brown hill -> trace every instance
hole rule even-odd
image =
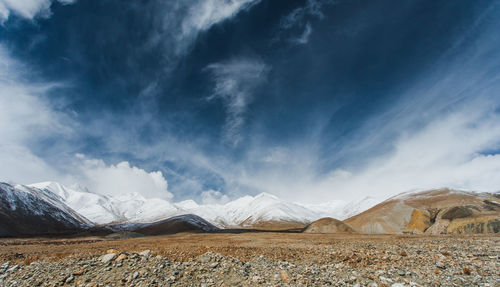
[[[325,217],[327,218],[322,218],[310,224],[305,228],[304,232],[307,233],[357,233],[352,227],[345,223],[339,220],[329,217]]]
[[[231,228],[251,229],[262,230],[274,231],[287,230],[300,230],[306,227],[307,223],[298,222],[294,221],[286,221],[269,220],[265,221],[259,221],[251,223],[246,223],[244,222],[238,226],[228,227]]]
[[[463,233],[500,233],[500,195],[492,193],[477,193],[445,189],[441,189],[415,193],[398,195],[385,201],[362,213],[343,221],[362,233],[386,233],[395,234],[399,233],[438,234]]]
[[[219,229],[204,219],[196,215],[190,214],[185,215],[181,215],[177,216],[153,223],[136,225],[132,231],[142,234],[149,235],[160,235],[173,234],[181,232],[193,232],[197,233],[208,232],[213,232],[219,230]]]

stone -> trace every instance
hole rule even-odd
[[[83,271],[85,270],[81,269],[77,271],[75,271],[74,270],[73,275],[78,276],[83,274],[85,272]]]
[[[210,262],[212,257],[212,253],[210,252],[208,252],[204,254],[199,256],[197,259],[198,262],[202,263],[206,263]]]
[[[119,255],[115,260],[115,262],[120,262],[128,257],[126,256],[128,255],[126,255],[122,253],[122,254]]]
[[[110,253],[112,254],[107,254],[102,256],[101,258],[101,262],[105,264],[113,260],[117,257],[115,253]]]
[[[116,250],[114,249],[109,249],[105,252],[108,254],[112,254],[112,253],[116,254],[120,253]]]
[[[446,268],[445,264],[441,261],[439,261],[436,263],[436,267],[441,268],[439,269],[444,269]]]
[[[290,277],[286,271],[282,270],[280,271],[281,279],[282,281],[286,283],[290,282]]]
[[[141,252],[140,251],[139,255],[145,257],[146,257],[150,256],[151,252],[150,250],[145,250]]]
[[[15,265],[11,267],[6,271],[8,272],[11,273],[9,272],[14,272],[18,270],[19,266],[17,265]]]

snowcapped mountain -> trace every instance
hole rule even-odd
[[[334,201],[317,205],[306,205],[284,201],[273,195],[266,193],[262,193],[256,196],[245,196],[225,204],[218,204],[200,205],[191,200],[174,203],[161,199],[147,199],[137,193],[114,197],[97,194],[79,186],[66,187],[58,183],[52,182],[44,182],[30,185],[28,187],[38,189],[56,194],[61,198],[63,202],[84,216],[97,224],[120,223],[146,223],[158,221],[179,215],[192,214],[202,217],[218,227],[249,227],[262,222],[292,222],[306,224],[323,217],[331,217],[343,219],[355,213],[362,212],[361,208],[367,206],[370,201],[366,200],[349,204],[343,201]]]
[[[66,205],[60,196],[49,191],[20,185],[12,185],[5,183],[0,183],[0,236],[35,235],[65,233],[86,230],[94,224]]]
[[[354,201],[347,203],[342,209],[342,213],[336,218],[339,219],[344,220],[365,211],[378,204],[385,200],[380,198],[368,196],[358,201]]]
[[[53,192],[61,197],[64,203],[76,210],[76,211],[97,224],[101,224],[125,222],[151,222],[167,218],[178,213],[179,209],[169,202],[161,199],[146,199],[142,196],[136,193],[116,197],[112,197],[93,193],[79,186],[73,186],[69,188],[55,182],[41,182],[43,183],[32,184],[28,186],[42,190]]]
[[[300,204],[283,201],[273,195],[266,193],[262,193],[254,197],[248,196],[237,199],[224,205],[204,206],[196,210],[191,210],[196,214],[203,210],[205,213],[207,208],[212,210],[215,217],[205,214],[208,220],[228,226],[241,226],[248,227],[260,222],[273,221],[281,221],[303,223],[308,223],[321,217],[321,213],[308,208]]]

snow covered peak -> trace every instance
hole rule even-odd
[[[280,201],[278,197],[274,195],[264,192],[263,192],[254,197],[255,200],[264,201],[268,201],[266,202],[273,201]]]
[[[308,223],[323,217],[332,217],[340,219],[346,218],[362,211],[364,207],[377,203],[378,201],[365,199],[364,201],[348,204],[342,201],[334,201],[317,205],[307,205],[285,201],[270,193],[262,193],[255,196],[244,196],[224,204],[207,204],[201,205],[192,200],[187,200],[176,203],[172,203],[166,200],[157,198],[144,198],[141,194],[135,193],[112,197],[89,192],[85,187],[74,185],[69,188],[55,182],[43,182],[30,185],[30,187],[48,191],[61,197],[63,202],[90,220],[99,224],[116,223],[146,223],[165,219],[174,216],[185,214],[195,214],[220,227],[233,226],[250,226],[257,223],[268,221],[282,221],[304,223]]]
[[[0,202],[6,203],[0,207],[0,212],[8,215],[11,219],[7,223],[1,222],[8,225],[11,224],[27,225],[25,226],[13,226],[14,229],[21,229],[37,222],[41,226],[31,226],[35,229],[42,227],[51,230],[57,226],[61,226],[65,228],[86,228],[92,226],[93,223],[64,203],[63,199],[58,195],[48,190],[21,185],[12,185],[4,183],[0,183]],[[48,222],[52,222],[53,226],[44,226]],[[15,220],[28,221],[16,223]]]
[[[185,200],[180,202],[179,202],[175,204],[178,208],[187,210],[194,209],[198,208],[200,206],[193,200]]]

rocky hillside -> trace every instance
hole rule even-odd
[[[92,223],[64,204],[56,194],[49,192],[23,186],[15,186],[5,183],[0,183],[0,237],[11,236],[24,236],[69,233],[80,232],[89,229],[92,225]]]
[[[361,213],[344,221],[362,233],[386,233],[395,234],[399,233],[430,234],[483,233],[500,233],[500,195],[491,193],[476,193],[446,189],[440,189],[416,193],[405,193],[389,199]]]
[[[352,227],[345,223],[339,220],[332,218],[322,218],[310,224],[305,228],[304,232],[307,233],[357,233]]]
[[[177,216],[164,220],[148,224],[140,224],[134,227],[133,231],[141,234],[150,235],[158,235],[173,234],[181,232],[211,232],[216,231],[219,229],[207,221],[200,217],[195,215],[190,214],[188,215],[183,215]]]

